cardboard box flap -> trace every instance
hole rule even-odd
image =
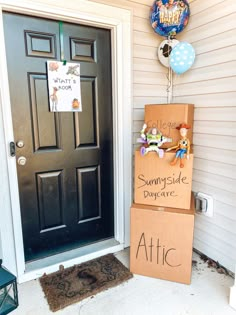
[[[193,192],[191,195],[191,204],[190,209],[182,209],[170,207],[166,207],[156,206],[147,205],[134,203],[132,204],[131,208],[140,209],[150,211],[159,211],[175,213],[182,214],[186,214],[193,215],[195,212],[195,200]]]

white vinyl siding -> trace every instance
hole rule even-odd
[[[186,30],[179,36],[180,40],[190,42],[196,51],[195,63],[189,71],[180,76],[174,76],[174,102],[191,102],[195,104],[194,123],[194,156],[193,190],[203,192],[212,196],[214,200],[214,215],[211,219],[204,216],[196,215],[194,238],[194,247],[234,272],[236,259],[236,180],[236,48],[236,7],[233,0],[225,1],[204,1],[196,0],[191,2],[191,20]]]
[[[173,80],[173,102],[180,103],[195,103],[194,122],[194,159],[193,190],[203,192],[212,196],[214,200],[214,214],[212,218],[196,215],[194,239],[194,247],[234,272],[236,260],[236,128],[236,6],[235,0],[211,0],[205,1],[194,0],[189,1],[191,13],[190,22],[182,33],[177,35],[178,40],[190,42],[196,51],[195,62],[190,70],[180,76],[174,75]],[[95,0],[98,2],[116,6],[131,8],[133,13],[133,143],[135,148],[138,134],[144,119],[144,105],[153,103],[159,104],[167,102],[167,70],[157,61],[157,48],[164,38],[154,33],[149,22],[150,7],[154,1],[150,0],[145,1],[141,0]]]

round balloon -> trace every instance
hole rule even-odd
[[[180,74],[181,74],[185,72],[191,67],[194,62],[195,58],[195,53],[194,49],[191,44],[190,44],[186,42],[181,42],[175,46],[172,51],[170,55],[170,66],[175,73]]]
[[[150,21],[151,25],[155,32],[162,36],[168,37],[169,36],[174,36],[178,33],[182,31],[188,23],[190,14],[189,3],[185,0],[161,0],[154,2],[151,8]]]
[[[172,50],[179,42],[178,40],[174,39],[169,39],[171,40],[166,40],[162,41],[159,47],[158,48],[158,56],[159,60],[163,66],[164,65],[165,67],[169,67],[169,58]]]

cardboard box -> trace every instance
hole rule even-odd
[[[172,143],[167,143],[163,144],[162,148],[167,148],[172,146],[177,143],[180,138],[179,130],[175,129],[182,123],[187,123],[192,127],[188,131],[188,136],[187,136],[192,144],[193,132],[193,128],[194,104],[146,104],[145,107],[145,122],[147,125],[147,130],[154,127],[158,128],[162,132],[163,136],[167,137],[172,138]]]
[[[171,208],[164,208],[133,204],[131,208],[131,233],[130,256],[130,269],[133,273],[187,284],[191,284],[193,233],[194,227],[194,198],[192,198],[192,202],[191,210],[182,210]]]
[[[160,158],[156,152],[150,152],[143,156],[141,154],[139,149],[135,152],[134,197],[134,202],[140,204],[152,205],[156,206],[171,207],[183,209],[189,209],[190,207],[192,183],[193,153],[190,154],[190,160],[184,159],[184,168],[179,168],[179,160],[175,166],[170,166],[170,162],[175,158],[175,152],[165,152],[163,158]]]

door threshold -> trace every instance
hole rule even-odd
[[[68,251],[55,255],[32,262],[26,263],[25,268],[25,273],[22,275],[18,275],[18,283],[22,283],[28,281],[41,277],[44,273],[48,274],[59,270],[60,264],[65,268],[96,258],[109,253],[114,253],[124,249],[124,244],[121,244],[113,238],[86,246],[76,249]]]

